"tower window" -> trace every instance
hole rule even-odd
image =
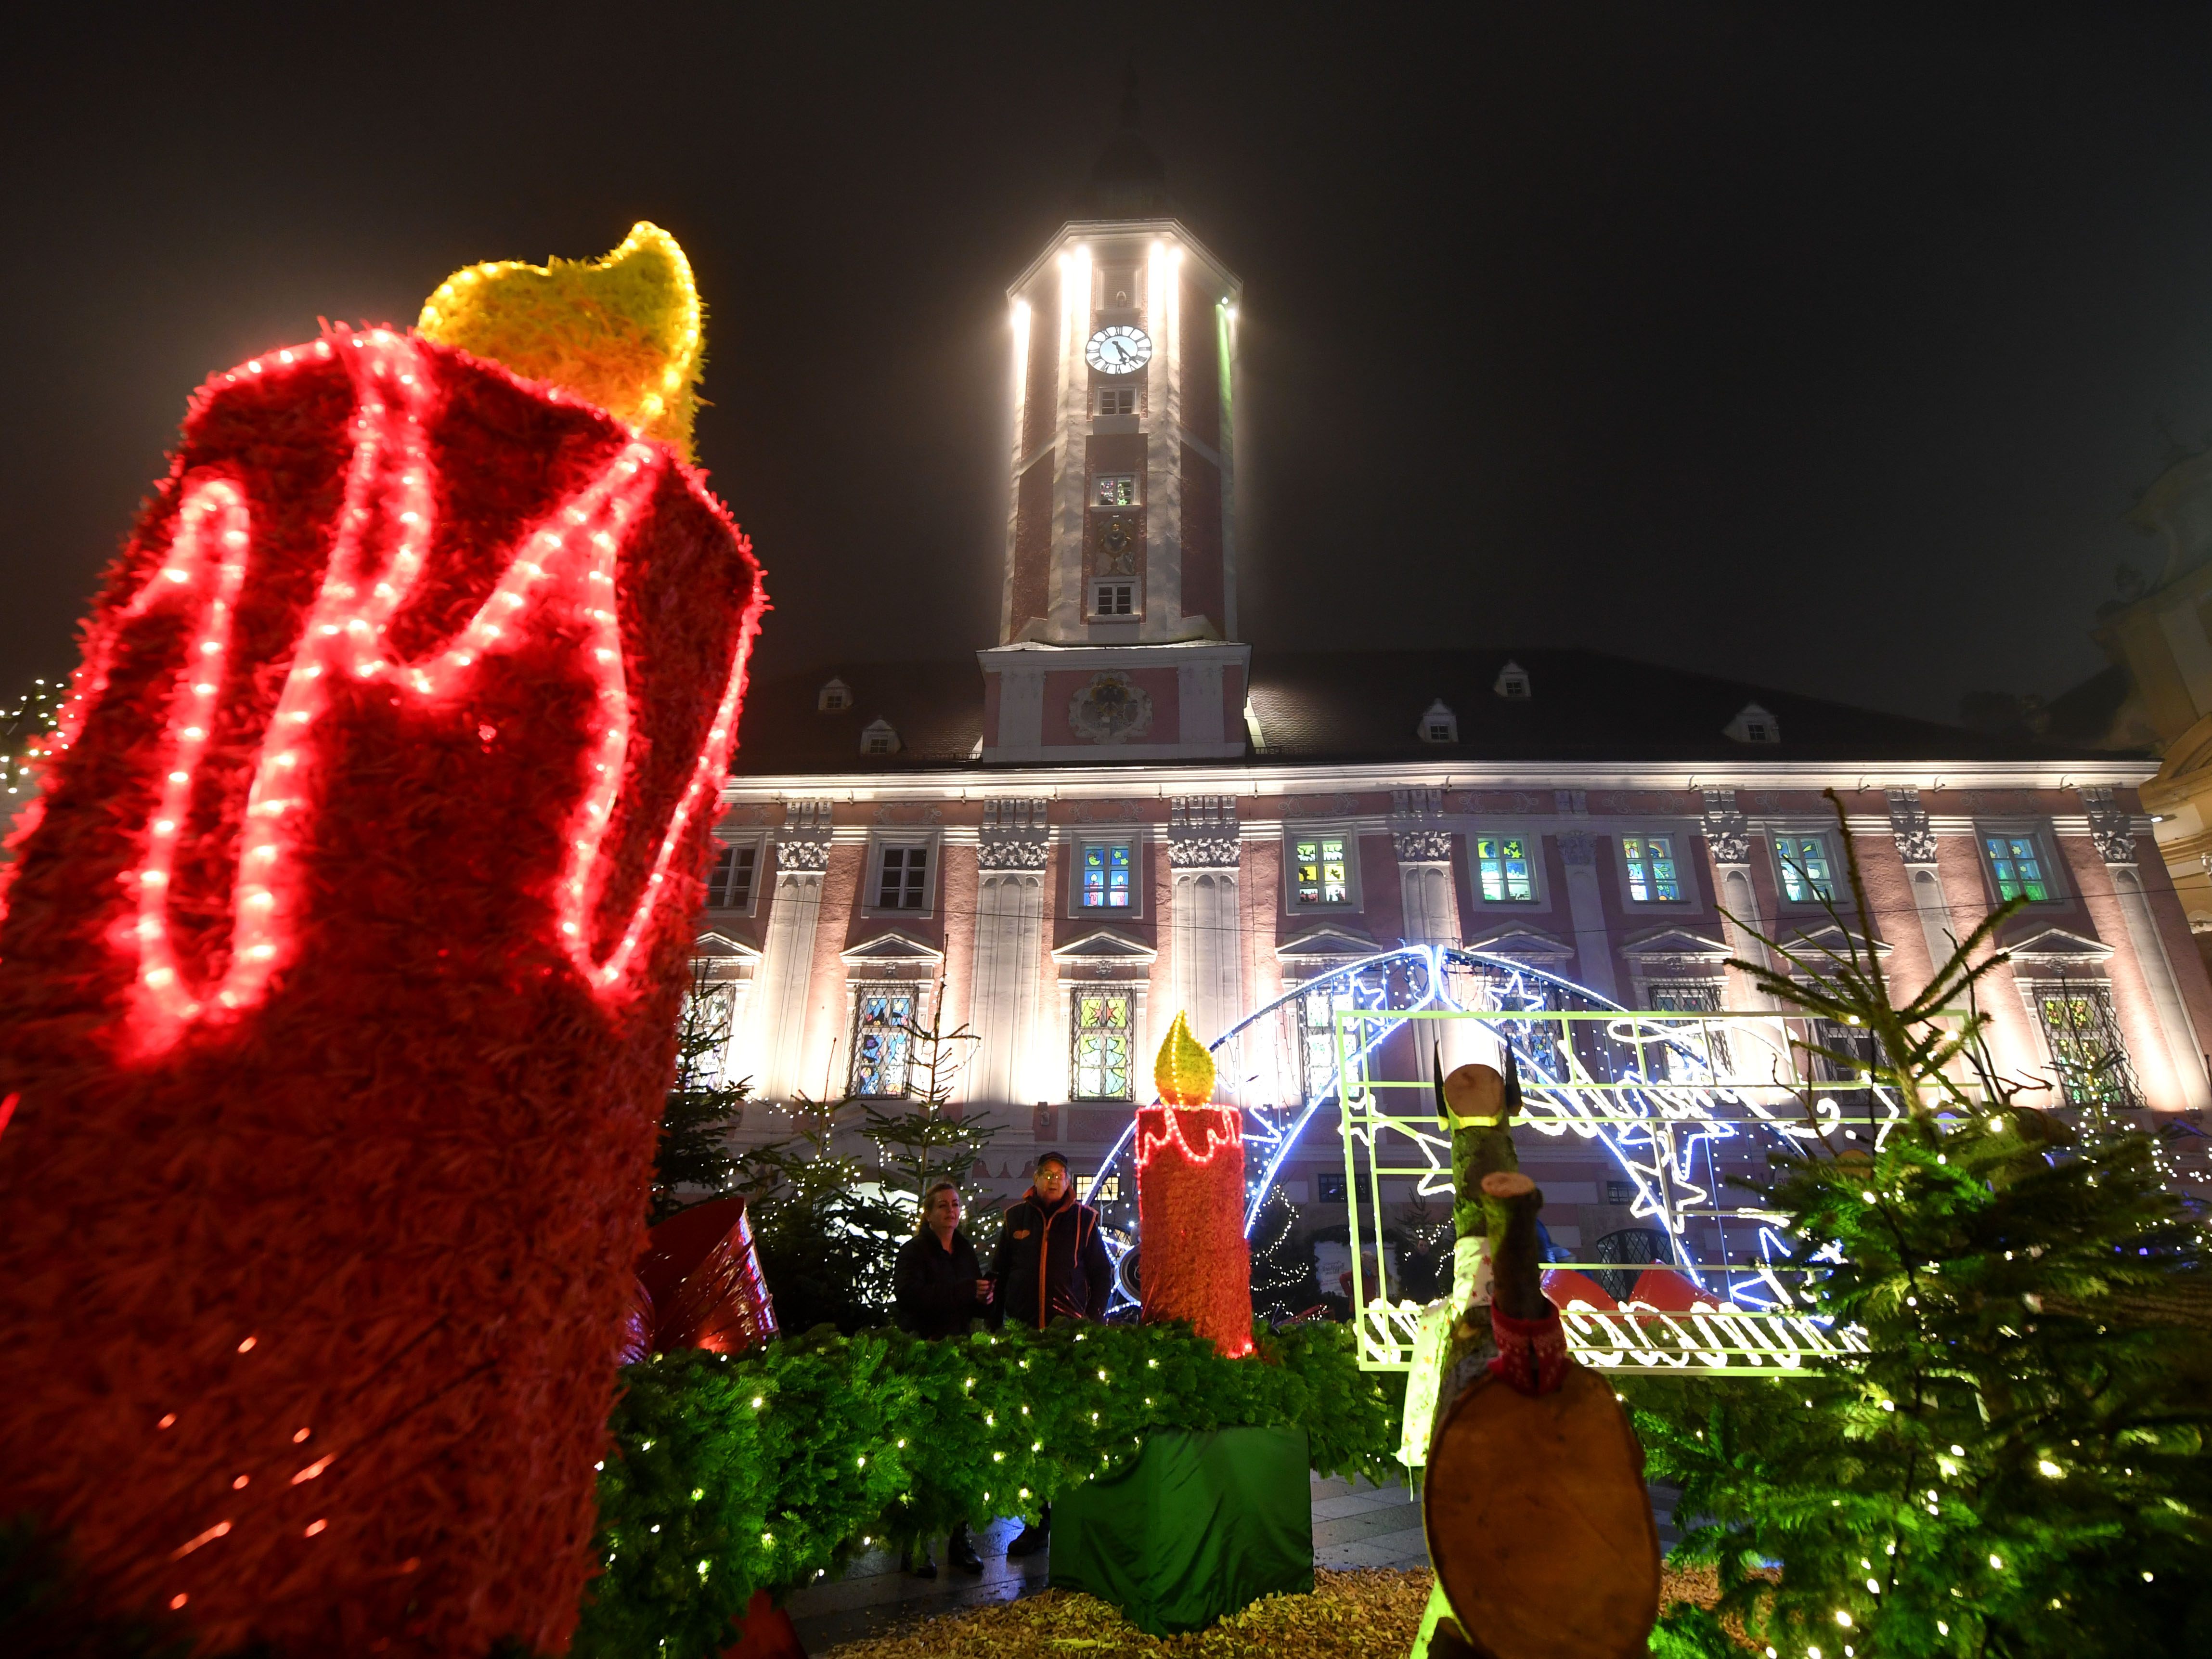
[[[1494,902],[1533,902],[1535,896],[1533,869],[1527,838],[1517,836],[1477,836],[1475,842],[1477,874],[1483,900]]]
[[[758,854],[758,846],[725,846],[721,848],[709,879],[708,903],[711,908],[720,909],[744,909],[750,903]]]
[[[1137,391],[1133,386],[1102,386],[1095,388],[1093,408],[1097,416],[1128,416],[1137,413]]]
[[[1793,904],[1832,902],[1835,896],[1833,868],[1824,835],[1783,835],[1775,836],[1775,846],[1785,896]]]
[[[1109,580],[1095,582],[1093,586],[1092,615],[1099,618],[1130,617],[1137,614],[1134,601],[1134,582],[1127,580]]]
[[[929,848],[924,845],[884,847],[882,850],[878,884],[878,906],[881,909],[922,911],[926,905]]]
[[[1680,872],[1669,835],[1626,835],[1620,839],[1630,897],[1635,902],[1677,902],[1682,898]]]
[[[1099,474],[1094,477],[1093,507],[1107,508],[1132,507],[1139,504],[1136,474]]]

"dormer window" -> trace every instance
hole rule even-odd
[[[1516,662],[1509,660],[1500,671],[1493,685],[1495,695],[1507,700],[1528,700],[1533,694],[1529,674]]]
[[[1723,729],[1725,734],[1736,742],[1749,744],[1778,744],[1780,740],[1778,722],[1773,714],[1754,702],[1746,705]]]
[[[866,756],[884,756],[896,752],[901,745],[895,730],[887,720],[878,719],[862,730],[860,751]]]
[[[823,712],[836,712],[849,709],[854,702],[852,689],[842,679],[833,678],[822,686],[817,695],[817,710]]]
[[[1419,728],[1419,736],[1423,742],[1432,744],[1449,744],[1458,742],[1457,720],[1455,712],[1440,699],[1432,703],[1421,717]]]

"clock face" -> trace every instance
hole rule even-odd
[[[1130,325],[1116,325],[1100,330],[1091,337],[1085,347],[1085,359],[1092,368],[1106,374],[1130,374],[1146,366],[1152,354],[1152,342],[1144,330]]]

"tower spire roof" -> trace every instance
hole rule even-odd
[[[1133,61],[1125,72],[1119,129],[1103,148],[1093,167],[1090,185],[1083,200],[1086,216],[1103,219],[1133,219],[1166,216],[1171,210],[1165,185],[1165,166],[1138,131],[1140,106],[1137,70]]]

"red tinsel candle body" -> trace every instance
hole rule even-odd
[[[179,453],[86,624],[86,654],[0,918],[0,1094],[20,1097],[0,1159],[0,1502],[57,1525],[118,1603],[174,1607],[217,1649],[258,1638],[283,1654],[483,1654],[507,1637],[536,1651],[565,1647],[591,1564],[594,1482],[633,1279],[690,937],[761,592],[750,551],[696,471],[594,408],[478,359],[389,331],[339,331],[215,377],[193,402]]]
[[[1141,1253],[1142,1316],[1147,1322],[1184,1319],[1228,1357],[1238,1357],[1253,1352],[1249,1252],[1242,1226],[1245,1191],[1241,1115],[1236,1108],[1151,1106],[1137,1109],[1136,1159]]]

